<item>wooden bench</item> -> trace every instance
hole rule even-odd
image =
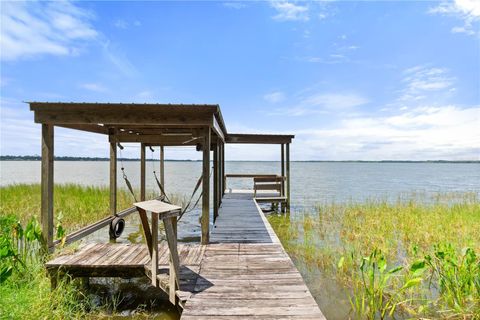
[[[286,198],[284,195],[284,185],[285,177],[279,176],[273,176],[269,177],[254,177],[254,198],[263,202],[285,202]],[[266,197],[257,197],[257,191],[261,191],[259,190],[266,191],[271,191],[278,192],[279,195],[274,197],[270,196]],[[261,201],[264,199],[269,199],[273,201]]]
[[[153,286],[159,287],[159,280],[157,276],[159,269],[158,252],[159,254],[158,241],[158,223],[161,219],[164,224],[167,242],[170,253],[169,280],[169,299],[172,304],[176,304],[177,291],[180,285],[179,277],[180,271],[180,265],[177,246],[177,232],[176,227],[177,217],[180,215],[181,207],[173,205],[157,200],[151,200],[134,203],[138,211],[140,216],[151,260],[151,277]],[[151,228],[150,228],[147,216],[148,211],[151,215]]]

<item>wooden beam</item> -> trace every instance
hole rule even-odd
[[[41,194],[41,212],[42,234],[42,240],[44,248],[46,252],[52,252],[54,249],[53,242],[54,216],[53,200],[54,202],[54,126],[49,124],[42,124],[42,145],[41,150],[42,150]]]
[[[202,184],[203,192],[202,205],[201,228],[202,231],[201,236],[201,244],[209,244],[209,214],[210,206],[209,208],[210,188],[210,145],[211,141],[210,128],[208,127],[204,129],[203,150],[203,165],[202,169],[203,171],[203,179]]]
[[[288,142],[286,145],[286,173],[287,195],[286,193],[287,201],[287,209],[290,210],[290,200],[291,202],[290,193],[291,186],[290,181],[291,181],[290,176],[290,145]]]
[[[130,143],[144,143],[150,145],[178,146],[194,146],[202,141],[201,136],[196,139],[196,137],[181,135],[177,136],[163,135],[160,134],[152,135],[134,134],[126,133],[117,133],[116,135],[111,137],[110,140],[112,141],[123,143],[121,142]]]
[[[145,146],[142,142],[140,149],[141,153],[140,160],[140,201],[145,201],[146,199],[146,153],[145,155],[146,150]]]
[[[226,142],[229,143],[253,144],[275,144],[290,143],[294,137],[294,135],[285,135],[263,134],[228,134],[226,138]]]
[[[102,134],[109,134],[109,130],[107,127],[100,125],[96,124],[84,125],[64,124],[59,124],[55,126],[76,130],[85,131]]]
[[[67,235],[66,237],[65,244],[69,244],[76,241],[81,239],[90,234],[110,224],[110,222],[116,217],[112,216],[108,216],[92,224],[86,226]],[[130,207],[130,208],[117,212],[117,216],[123,218],[137,211],[136,207]],[[56,246],[63,242],[60,240],[56,240],[52,243]]]
[[[225,141],[225,137],[220,125],[216,119],[215,115],[214,117],[213,115],[213,121],[212,128],[215,133],[219,139],[223,142]]]
[[[177,126],[183,128],[188,127],[207,126],[211,126],[212,120],[212,114],[204,112],[192,113],[188,114],[180,112],[175,113],[171,112],[160,112],[152,111],[148,112],[134,111],[127,111],[123,109],[115,111],[107,110],[102,110],[83,112],[69,110],[55,112],[57,111],[36,110],[34,116],[35,122],[39,123],[68,125],[71,124],[77,125],[92,124],[103,124],[107,126],[116,126],[137,124],[142,125],[158,125],[159,127],[168,126]]]
[[[214,221],[215,223],[217,216],[218,218],[218,213],[219,193],[218,195],[219,187],[218,179],[219,175],[218,173],[219,167],[219,163],[218,159],[219,155],[218,148],[219,148],[218,143],[214,145],[213,156],[213,215]]]

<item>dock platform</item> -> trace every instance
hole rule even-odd
[[[285,251],[278,238],[254,198],[252,192],[238,191],[230,191],[224,195],[214,227],[211,231],[209,245],[191,244],[178,244],[178,250],[182,267],[180,274],[180,291],[191,293],[185,298],[181,319],[187,320],[194,319],[325,319],[297,269]],[[47,263],[46,267],[52,275],[61,270],[75,276],[126,276],[149,275],[148,268],[150,259],[146,245],[134,244],[89,244],[74,254],[59,257]],[[159,262],[168,270],[168,251],[165,244],[159,243]],[[169,285],[167,280],[162,287]]]

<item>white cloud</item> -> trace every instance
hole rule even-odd
[[[123,19],[116,19],[113,24],[116,28],[121,29],[126,29],[130,28],[131,25],[137,27],[141,26],[141,22],[137,20],[133,21],[134,22],[129,22]]]
[[[225,7],[232,9],[242,9],[246,7],[246,4],[243,2],[237,1],[234,1],[230,2],[224,2],[222,5]]]
[[[76,54],[84,42],[95,39],[98,35],[97,31],[89,24],[93,16],[88,12],[67,1],[60,2],[2,2],[0,37],[1,60],[13,60],[45,54],[62,55]]]
[[[116,28],[123,29],[127,29],[129,25],[125,20],[121,19],[117,19],[114,23],[114,25]]]
[[[104,57],[118,69],[123,75],[131,77],[138,75],[138,71],[134,65],[130,61],[126,55],[118,48],[109,41],[107,41],[102,44]]]
[[[97,83],[84,83],[79,86],[82,88],[90,91],[99,92],[105,92],[109,91],[101,84]]]
[[[440,68],[421,66],[415,66],[404,71],[403,83],[405,83],[405,87],[402,91],[401,101],[408,101],[421,100],[426,98],[428,94],[440,91],[452,92],[456,90],[453,87],[456,79],[449,75],[449,71],[444,68]]]
[[[283,92],[279,91],[275,91],[264,95],[263,97],[264,99],[265,100],[270,103],[277,103],[281,102],[285,100],[285,95]]]
[[[296,156],[306,159],[323,159],[346,160],[350,159],[367,160],[381,160],[386,159],[399,160],[403,159],[414,160],[433,160],[437,159],[458,160],[480,160],[480,106],[465,108],[453,106],[444,106],[440,107],[422,107],[412,108],[395,115],[386,117],[353,117],[345,119],[333,127],[326,129],[309,129],[297,131],[296,143],[294,144],[298,150],[305,150],[304,154]]]
[[[428,13],[434,14],[438,14],[454,16],[458,18],[463,20],[463,26],[457,26],[453,27],[451,31],[454,33],[465,33],[471,35],[475,35],[478,31],[478,25],[477,25],[480,20],[480,1],[476,0],[455,0],[454,2],[446,1],[441,3],[437,6],[429,9]]]
[[[348,109],[363,105],[369,102],[369,100],[362,96],[355,94],[350,94],[326,93],[321,93],[319,94],[315,94],[304,99],[303,104],[310,106],[333,110],[344,109]]]
[[[298,5],[294,3],[286,1],[273,1],[269,3],[278,13],[272,18],[279,21],[309,21],[309,10],[308,6]]]
[[[341,112],[350,111],[354,108],[369,103],[368,99],[359,95],[351,93],[318,93],[300,98],[300,102],[296,105],[292,107],[278,109],[267,114],[272,115],[305,116],[319,114],[339,113]]]

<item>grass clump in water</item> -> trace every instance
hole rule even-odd
[[[269,218],[278,236],[293,259],[332,275],[347,288],[353,316],[358,318],[381,319],[388,317],[429,317],[455,319],[480,319],[480,238],[478,234],[480,227],[480,204],[476,195],[469,193],[463,196],[455,195],[456,203],[451,203],[451,195],[436,195],[432,201],[410,200],[391,203],[384,201],[368,201],[364,203],[356,203],[319,205],[314,212],[293,216],[273,216]]]

